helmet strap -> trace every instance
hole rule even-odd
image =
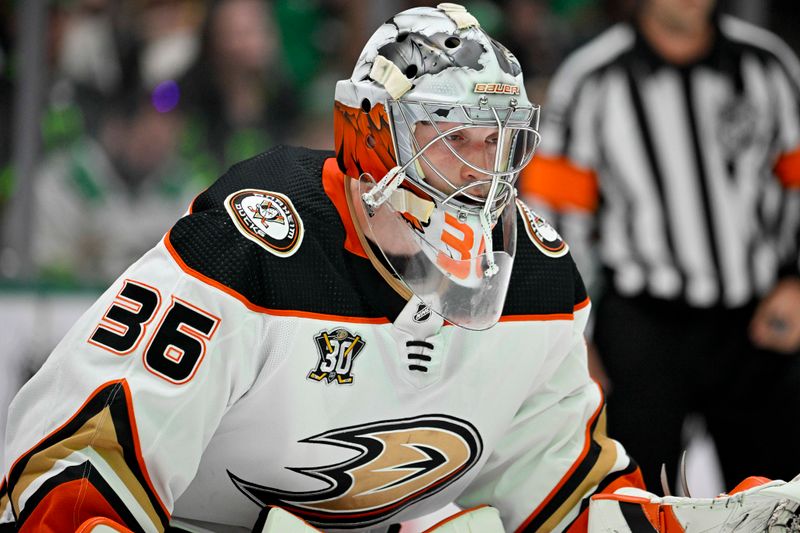
[[[491,221],[490,220],[491,214],[487,214],[488,210],[483,208],[479,213],[479,219],[484,238],[486,258],[488,265],[483,274],[487,277],[492,277],[499,271],[499,267],[495,264],[493,253],[493,242]]]
[[[393,99],[398,99],[414,86],[411,82],[394,63],[383,56],[379,55],[374,58],[372,67],[370,71],[370,76],[375,82],[380,83]]]

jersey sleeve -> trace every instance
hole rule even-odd
[[[508,431],[490,457],[478,477],[456,503],[465,507],[487,504],[497,507],[508,531],[586,531],[589,496],[601,492],[612,491],[627,485],[644,487],[638,467],[626,454],[624,448],[606,435],[603,394],[600,387],[589,378],[586,366],[586,348],[582,334],[591,304],[585,299],[576,305],[572,347],[566,354],[553,357],[551,373],[544,386],[532,392],[516,414]]]
[[[20,531],[75,531],[91,520],[122,525],[133,531],[164,531],[174,503],[194,476],[202,453],[227,409],[246,392],[258,372],[264,326],[262,316],[219,289],[185,273],[169,251],[165,240],[128,269],[92,306],[71,329],[31,381],[25,385],[11,405],[6,446],[5,478],[0,491],[0,523],[14,522]]]

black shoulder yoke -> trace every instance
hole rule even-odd
[[[322,168],[325,160],[334,156],[331,152],[280,146],[235,165],[194,200],[191,213],[178,221],[169,233],[169,243],[187,266],[231,290],[260,308],[366,318],[393,318],[403,305],[399,298],[370,266],[368,260],[355,256],[344,249],[346,233],[336,208],[325,193],[322,183]],[[574,305],[586,299],[586,292],[569,254],[559,258],[546,257],[528,239],[518,217],[518,248],[503,315],[524,315],[572,313]],[[288,257],[277,257],[249,239],[239,230],[226,210],[225,201],[228,196],[243,189],[257,189],[278,193],[290,199],[304,225],[303,240],[296,252]]]
[[[530,239],[523,228],[525,222],[518,210],[517,249],[509,289],[504,308],[503,315],[572,314],[575,306],[582,303],[587,297],[587,293],[570,252],[556,258],[546,255],[537,248]]]
[[[234,166],[194,200],[191,214],[178,221],[169,234],[170,244],[187,266],[232,290],[259,307],[275,310],[287,310],[358,317],[377,318],[383,315],[365,303],[354,286],[350,254],[344,251],[345,230],[335,207],[324,191],[322,183],[322,168],[325,160],[333,156],[331,152],[279,146]],[[243,235],[225,209],[225,200],[231,194],[242,189],[256,189],[280,193],[291,200],[304,227],[303,240],[296,252],[288,257],[275,256]]]

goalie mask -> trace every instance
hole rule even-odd
[[[400,13],[379,28],[364,47],[351,78],[337,83],[334,121],[337,160],[342,171],[358,182],[350,187],[353,206],[363,232],[379,260],[418,298],[451,323],[470,329],[485,329],[495,324],[501,315],[512,267],[516,242],[515,183],[520,171],[531,158],[538,140],[539,107],[531,104],[526,97],[520,66],[514,56],[481,29],[476,19],[457,4],[441,4],[435,8],[415,8]]]

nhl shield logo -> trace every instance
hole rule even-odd
[[[315,368],[310,371],[307,378],[316,381],[326,380],[327,383],[352,384],[353,380],[352,371],[353,363],[358,354],[363,350],[365,343],[359,335],[355,335],[344,328],[339,328],[332,331],[324,331],[313,338],[318,349],[319,361]]]
[[[431,310],[427,305],[423,304],[419,304],[417,309],[412,318],[414,322],[420,323],[426,321],[431,315]]]
[[[303,224],[289,198],[281,194],[265,190],[245,189],[236,192],[228,196],[225,202],[225,208],[239,231],[246,237],[274,255],[281,257],[288,257],[295,253],[301,244],[303,236]]]

